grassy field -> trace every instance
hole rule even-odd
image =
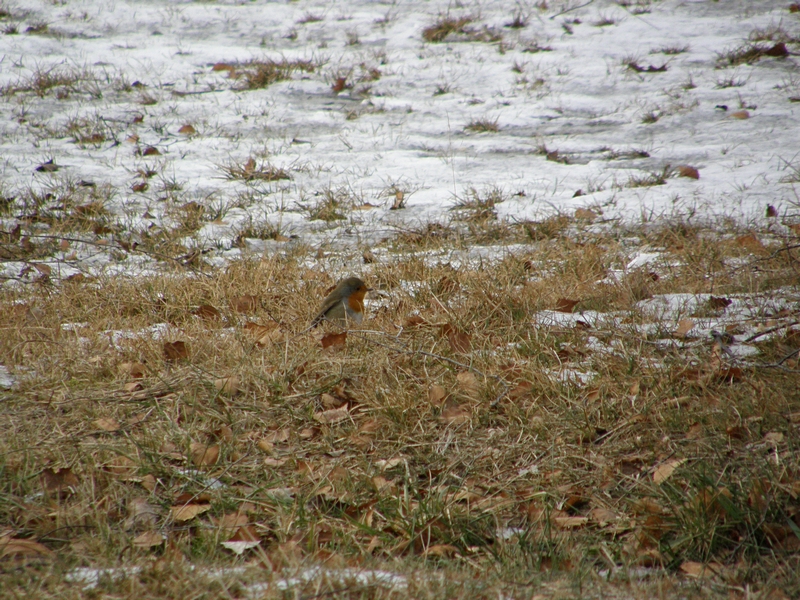
[[[340,251],[284,242],[285,252],[242,258],[222,270],[154,248],[113,246],[103,251],[149,253],[162,269],[152,276],[55,279],[50,272],[0,293],[0,356],[14,383],[0,394],[0,597],[221,598],[437,598],[450,597],[557,598],[712,597],[782,599],[800,595],[800,441],[798,228],[775,222],[753,229],[679,222],[623,227],[588,211],[538,222],[510,223],[496,219],[492,202],[478,194],[461,202],[446,224],[398,232],[377,245]],[[368,320],[345,335],[329,325],[305,331],[327,289],[336,282],[332,265],[349,258],[371,287]],[[32,236],[3,246],[27,260],[51,240]],[[704,330],[710,324],[738,339],[732,345]],[[638,267],[629,260],[643,252],[654,258]]]

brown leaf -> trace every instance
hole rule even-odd
[[[120,363],[117,367],[117,370],[120,375],[133,377],[134,378],[143,378],[145,374],[146,368],[144,364],[137,362],[128,362],[124,363]]]
[[[0,537],[0,558],[11,556],[46,556],[52,554],[52,551],[42,544],[33,540],[14,538],[8,536]]]
[[[471,419],[471,413],[469,408],[455,403],[447,403],[440,416],[440,420],[446,424],[459,424],[467,422]]]
[[[165,342],[163,346],[163,351],[165,359],[169,361],[175,361],[188,359],[189,355],[189,349],[187,345],[184,341],[177,341],[173,342]]]
[[[469,353],[471,349],[471,336],[466,333],[453,329],[448,332],[447,336],[450,347],[453,352],[464,354]]]
[[[589,517],[575,516],[556,516],[552,518],[554,523],[559,529],[575,529],[583,527],[587,525],[589,521]]]
[[[584,208],[577,208],[574,213],[574,218],[577,220],[581,220],[585,221],[592,222],[598,217],[597,213],[591,210]]]
[[[42,263],[32,263],[33,267],[42,275],[47,277],[51,275],[53,269],[49,265]]]
[[[686,165],[678,166],[678,171],[679,177],[690,178],[695,179],[699,179],[700,175],[698,169],[694,167]]]
[[[709,299],[708,302],[709,307],[715,310],[721,310],[726,308],[732,304],[732,300],[724,297],[716,297],[712,295]]]
[[[120,429],[120,424],[115,420],[111,418],[106,417],[102,417],[91,422],[95,429],[109,432],[113,432]]]
[[[653,480],[655,484],[660,484],[670,478],[676,469],[684,463],[686,459],[672,459],[658,466],[653,473]]]
[[[179,505],[171,506],[171,515],[174,520],[180,522],[188,521],[207,511],[211,508],[211,504],[183,504]]]
[[[72,472],[71,468],[46,468],[42,471],[41,478],[44,487],[47,492],[56,492],[59,494],[69,493],[73,490],[68,489],[78,485],[79,481],[76,475]]]
[[[700,578],[711,577],[718,573],[720,569],[719,565],[712,563],[705,565],[701,563],[693,561],[685,561],[680,565],[680,570],[688,576],[694,578]]]
[[[678,326],[674,333],[674,337],[683,339],[695,325],[694,321],[690,319],[684,319],[678,322]]]
[[[509,391],[507,395],[508,398],[513,401],[518,400],[529,395],[533,389],[533,385],[529,382],[525,381],[522,381]]]
[[[199,317],[204,320],[221,320],[221,315],[220,311],[213,306],[208,304],[203,304],[193,311],[193,314]]]
[[[600,507],[595,507],[589,511],[588,517],[592,521],[597,523],[602,526],[617,521],[618,517],[616,513],[606,508]]]
[[[196,134],[196,130],[193,125],[189,124],[184,124],[178,131],[178,133],[184,135],[190,136]]]
[[[755,252],[763,251],[765,247],[755,234],[751,233],[738,237],[736,240],[736,245]]]
[[[745,110],[740,110],[732,113],[729,115],[733,118],[741,120],[749,119],[750,115],[749,111]]]
[[[344,347],[346,344],[347,332],[337,333],[332,333],[328,334],[322,337],[321,344],[323,349],[329,348],[333,348]]]
[[[155,478],[152,474],[148,474],[143,476],[140,483],[147,491],[154,492],[157,482]]]
[[[425,549],[422,556],[433,556],[445,558],[452,558],[458,553],[458,549],[454,546],[447,544],[434,544]]]
[[[789,55],[789,52],[784,42],[778,42],[770,48],[763,52],[766,56],[775,57],[785,57]]]
[[[404,208],[404,204],[405,198],[404,192],[401,190],[396,190],[395,193],[395,198],[391,207],[390,206],[390,210],[396,210]]]
[[[473,373],[469,371],[464,371],[457,374],[456,379],[460,389],[466,395],[472,397],[477,397],[480,393],[480,385],[477,379]]]
[[[166,539],[164,535],[155,531],[146,531],[135,538],[132,542],[133,546],[138,548],[147,549],[162,545]]]
[[[134,184],[131,186],[131,190],[136,193],[141,193],[145,192],[149,188],[149,184],[146,182],[141,182]]]
[[[329,424],[336,423],[349,418],[350,414],[347,403],[342,406],[343,407],[318,412],[314,414],[314,419],[323,424]]]
[[[236,312],[244,314],[249,314],[255,312],[259,307],[259,300],[256,296],[250,295],[242,295],[231,300],[231,308]]]
[[[155,147],[151,146],[148,146],[143,150],[142,155],[145,156],[156,156],[161,155],[160,151]]]
[[[257,346],[265,347],[278,342],[283,338],[283,333],[275,323],[270,323],[265,325],[249,322],[244,326],[244,330],[254,339]]]
[[[208,445],[196,442],[192,442],[190,446],[191,459],[193,464],[198,467],[212,466],[216,464],[220,453],[220,449],[218,445]]]
[[[559,312],[568,313],[572,313],[575,307],[579,302],[579,300],[575,300],[564,298],[559,298],[556,303],[555,310]]]
[[[430,387],[428,395],[429,401],[432,405],[437,406],[441,406],[444,401],[447,397],[447,393],[444,387],[438,384],[434,384]]]
[[[227,396],[232,396],[238,394],[240,387],[240,378],[236,375],[214,380],[214,385],[218,392]]]

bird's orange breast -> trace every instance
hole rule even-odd
[[[366,294],[366,289],[362,289],[356,291],[349,296],[348,300],[348,304],[353,311],[358,312],[363,312],[364,308],[363,301]]]

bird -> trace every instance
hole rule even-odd
[[[363,301],[366,294],[370,290],[360,278],[352,276],[340,281],[330,294],[325,298],[318,313],[311,322],[311,328],[315,327],[325,320],[346,325],[351,322],[356,323],[361,323],[364,311]]]

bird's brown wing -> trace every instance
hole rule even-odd
[[[324,319],[327,312],[341,300],[338,289],[336,289],[327,296],[323,302],[321,307],[318,313],[311,322],[311,326],[313,327],[319,324]]]

